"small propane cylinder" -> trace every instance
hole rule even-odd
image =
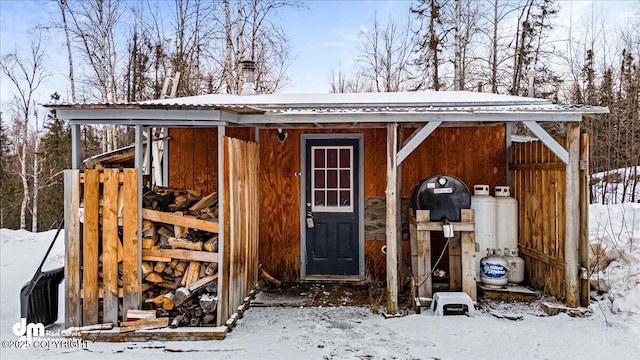
[[[495,255],[495,248],[485,258],[481,259],[481,281],[488,286],[500,288],[507,284],[508,280],[508,271],[507,262],[502,257]]]
[[[507,262],[508,272],[508,282],[518,284],[524,282],[525,268],[525,263],[523,259],[519,256],[517,248],[513,248],[511,249],[505,248],[505,254],[502,258]]]
[[[518,247],[518,203],[516,199],[510,196],[510,186],[496,186],[495,189],[496,213],[496,248],[501,250],[506,247],[511,249]]]
[[[474,211],[475,221],[475,238],[477,245],[476,266],[477,278],[479,279],[481,275],[481,268],[480,263],[481,257],[481,253],[484,249],[496,247],[496,203],[495,198],[490,195],[490,189],[489,185],[474,185],[473,189],[474,193],[471,199],[471,207]]]

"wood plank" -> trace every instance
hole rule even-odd
[[[475,231],[466,231],[461,233],[461,239],[462,283],[462,291],[468,294],[473,301],[477,301],[476,274]],[[471,209],[461,209],[461,222],[474,222],[474,211]]]
[[[527,163],[513,164],[509,166],[509,170],[516,171],[524,171],[547,170],[564,170],[566,166],[563,162],[559,161],[554,162],[541,162]],[[534,144],[539,142],[533,142]]]
[[[418,294],[421,297],[432,297],[432,287],[433,279],[431,275],[432,271],[431,258],[431,235],[430,231],[417,231],[417,280],[419,285]],[[430,212],[427,210],[417,210],[416,215],[417,221],[429,221],[430,217]]]
[[[138,246],[138,219],[139,215],[138,210],[138,170],[134,169],[124,169],[123,199],[124,203],[123,246],[123,313],[130,309],[139,309],[141,305],[141,282]]]
[[[142,249],[142,259],[146,261],[160,261],[169,262],[173,259],[177,259],[189,261],[210,262],[218,262],[219,258],[219,254],[214,252],[185,250],[183,249]]]
[[[115,328],[111,330],[89,331],[84,331],[79,334],[80,338],[87,341],[108,342],[138,342],[159,341],[163,342],[170,341],[200,341],[223,340],[226,336],[228,330],[225,326],[207,328],[203,327],[195,328],[185,328],[169,329],[165,328],[157,330],[140,330],[133,332],[121,333],[119,328]]]
[[[145,329],[151,329],[164,328],[168,326],[169,322],[169,317],[161,317],[163,318],[149,319],[143,319],[132,321],[125,321],[121,323],[120,332],[122,333]]]
[[[64,200],[65,228],[65,328],[82,326],[82,307],[80,293],[81,285],[80,276],[81,272],[80,261],[81,238],[79,217],[80,199],[80,195],[79,170],[64,170]]]
[[[229,289],[228,285],[229,273],[229,252],[227,243],[229,238],[229,224],[228,220],[229,214],[229,206],[228,202],[229,196],[228,169],[229,165],[228,160],[228,139],[224,136],[226,128],[222,126],[217,127],[218,143],[218,184],[219,198],[218,202],[219,220],[223,226],[222,231],[219,235],[218,250],[220,255],[219,258],[218,273],[219,277],[218,284],[218,297],[220,300],[217,307],[217,314],[216,321],[218,326],[223,325],[228,318],[228,299]]]
[[[589,240],[589,223],[588,225],[589,212],[589,134],[585,133],[581,135],[580,150],[580,198],[579,202],[580,214],[580,231],[579,254],[579,263],[582,269],[590,269],[589,258],[590,247]],[[580,305],[587,308],[590,304],[590,280],[586,277],[580,276]]]
[[[579,238],[580,238],[579,203],[580,186],[579,175],[580,147],[580,128],[578,123],[567,124],[567,147],[569,155],[566,171],[566,181],[565,204],[564,210],[566,214],[572,214],[565,217],[565,241],[564,245],[565,251],[564,257],[565,261],[565,299],[567,306],[574,307],[578,307],[580,303],[579,288],[578,258]],[[578,214],[578,218],[574,217]]]
[[[228,238],[229,258],[230,262],[229,267],[229,276],[228,280],[229,284],[228,307],[227,317],[232,315],[237,307],[237,299],[239,296],[241,257],[240,253],[242,230],[240,224],[241,218],[239,198],[239,186],[238,171],[241,167],[239,161],[242,161],[238,158],[237,139],[229,138],[227,143],[228,145],[228,151],[227,155],[229,164],[228,171],[229,191],[231,195],[227,198],[229,203],[229,216],[228,221],[230,225]]]
[[[448,249],[449,257],[449,275],[450,291],[462,291],[462,274],[461,251],[461,237],[460,233],[456,233],[449,241]],[[475,252],[475,246],[474,249]]]
[[[99,174],[98,170],[85,170],[84,198],[84,227],[83,242],[82,246],[83,250],[82,267],[84,296],[83,301],[83,326],[97,324],[98,322],[98,273],[99,229]]]
[[[438,231],[442,232],[442,222],[418,222],[417,227],[418,231]],[[451,225],[453,226],[454,232],[464,232],[475,231],[475,225],[471,222],[472,223],[462,222],[452,222]]]
[[[102,265],[104,290],[103,311],[103,322],[108,322],[117,323],[118,319],[118,242],[120,242],[118,234],[118,202],[119,182],[118,180],[120,173],[119,169],[103,169],[104,180],[103,193],[104,203],[102,211],[103,217],[103,235],[102,240],[103,256]]]
[[[400,195],[397,187],[398,181],[397,157],[398,137],[398,123],[391,123],[387,125],[387,160],[386,205],[386,232],[387,254],[387,312],[390,314],[398,314],[398,239],[397,228],[399,200]]]
[[[142,213],[143,219],[151,220],[151,221],[187,227],[210,232],[219,233],[219,223],[208,221],[194,218],[176,215],[169,213],[148,209],[142,209]]]
[[[106,176],[105,175],[103,172],[100,172],[99,181],[100,183],[104,183],[105,181]],[[124,179],[124,175],[120,172],[119,171],[117,178],[119,183],[123,183]],[[79,173],[79,181],[82,185],[85,181],[85,174],[83,173]]]

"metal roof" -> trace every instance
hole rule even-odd
[[[315,124],[413,122],[443,121],[448,122],[580,121],[583,114],[608,113],[607,107],[552,104],[550,100],[497,94],[463,91],[421,91],[415,92],[380,93],[287,94],[236,95],[215,94],[129,103],[97,104],[50,104],[46,106],[58,109],[59,115],[75,123],[111,123],[127,125],[140,124],[152,126],[211,126],[220,125],[263,126],[287,124]]]

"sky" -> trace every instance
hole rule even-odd
[[[381,21],[390,17],[398,23],[406,18],[410,7],[416,1],[402,0],[353,1],[341,0],[314,0],[305,2],[305,8],[298,10],[286,10],[280,13],[280,19],[285,32],[289,38],[293,60],[288,72],[289,80],[281,91],[285,93],[325,93],[329,91],[329,78],[332,71],[341,67],[348,70],[353,64],[360,31],[370,26],[376,13]],[[39,24],[51,24],[58,21],[59,11],[54,1],[0,0],[0,53],[4,55],[17,49],[18,53],[27,53],[32,29]],[[626,20],[640,8],[638,0],[616,1],[558,1],[561,12],[558,19],[560,25],[556,31],[556,37],[561,38],[565,36],[570,19],[578,19],[591,11],[603,13],[612,25]],[[68,87],[65,75],[68,69],[62,31],[49,31],[42,44],[47,47],[47,68],[51,74],[40,95],[46,102],[53,89],[59,89],[61,83]],[[12,88],[3,75],[0,85],[0,102],[5,106]]]

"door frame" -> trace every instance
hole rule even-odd
[[[364,133],[315,133],[311,134],[301,134],[300,143],[300,176],[301,180],[300,193],[300,242],[301,246],[300,253],[300,277],[303,281],[307,277],[306,270],[306,206],[307,201],[306,196],[306,150],[307,140],[312,139],[356,139],[358,142],[358,154],[353,154],[358,157],[358,169],[359,173],[358,180],[358,202],[357,206],[359,211],[358,220],[358,244],[359,248],[358,271],[357,279],[361,280],[365,280],[364,227],[364,146],[363,141],[364,137]]]

